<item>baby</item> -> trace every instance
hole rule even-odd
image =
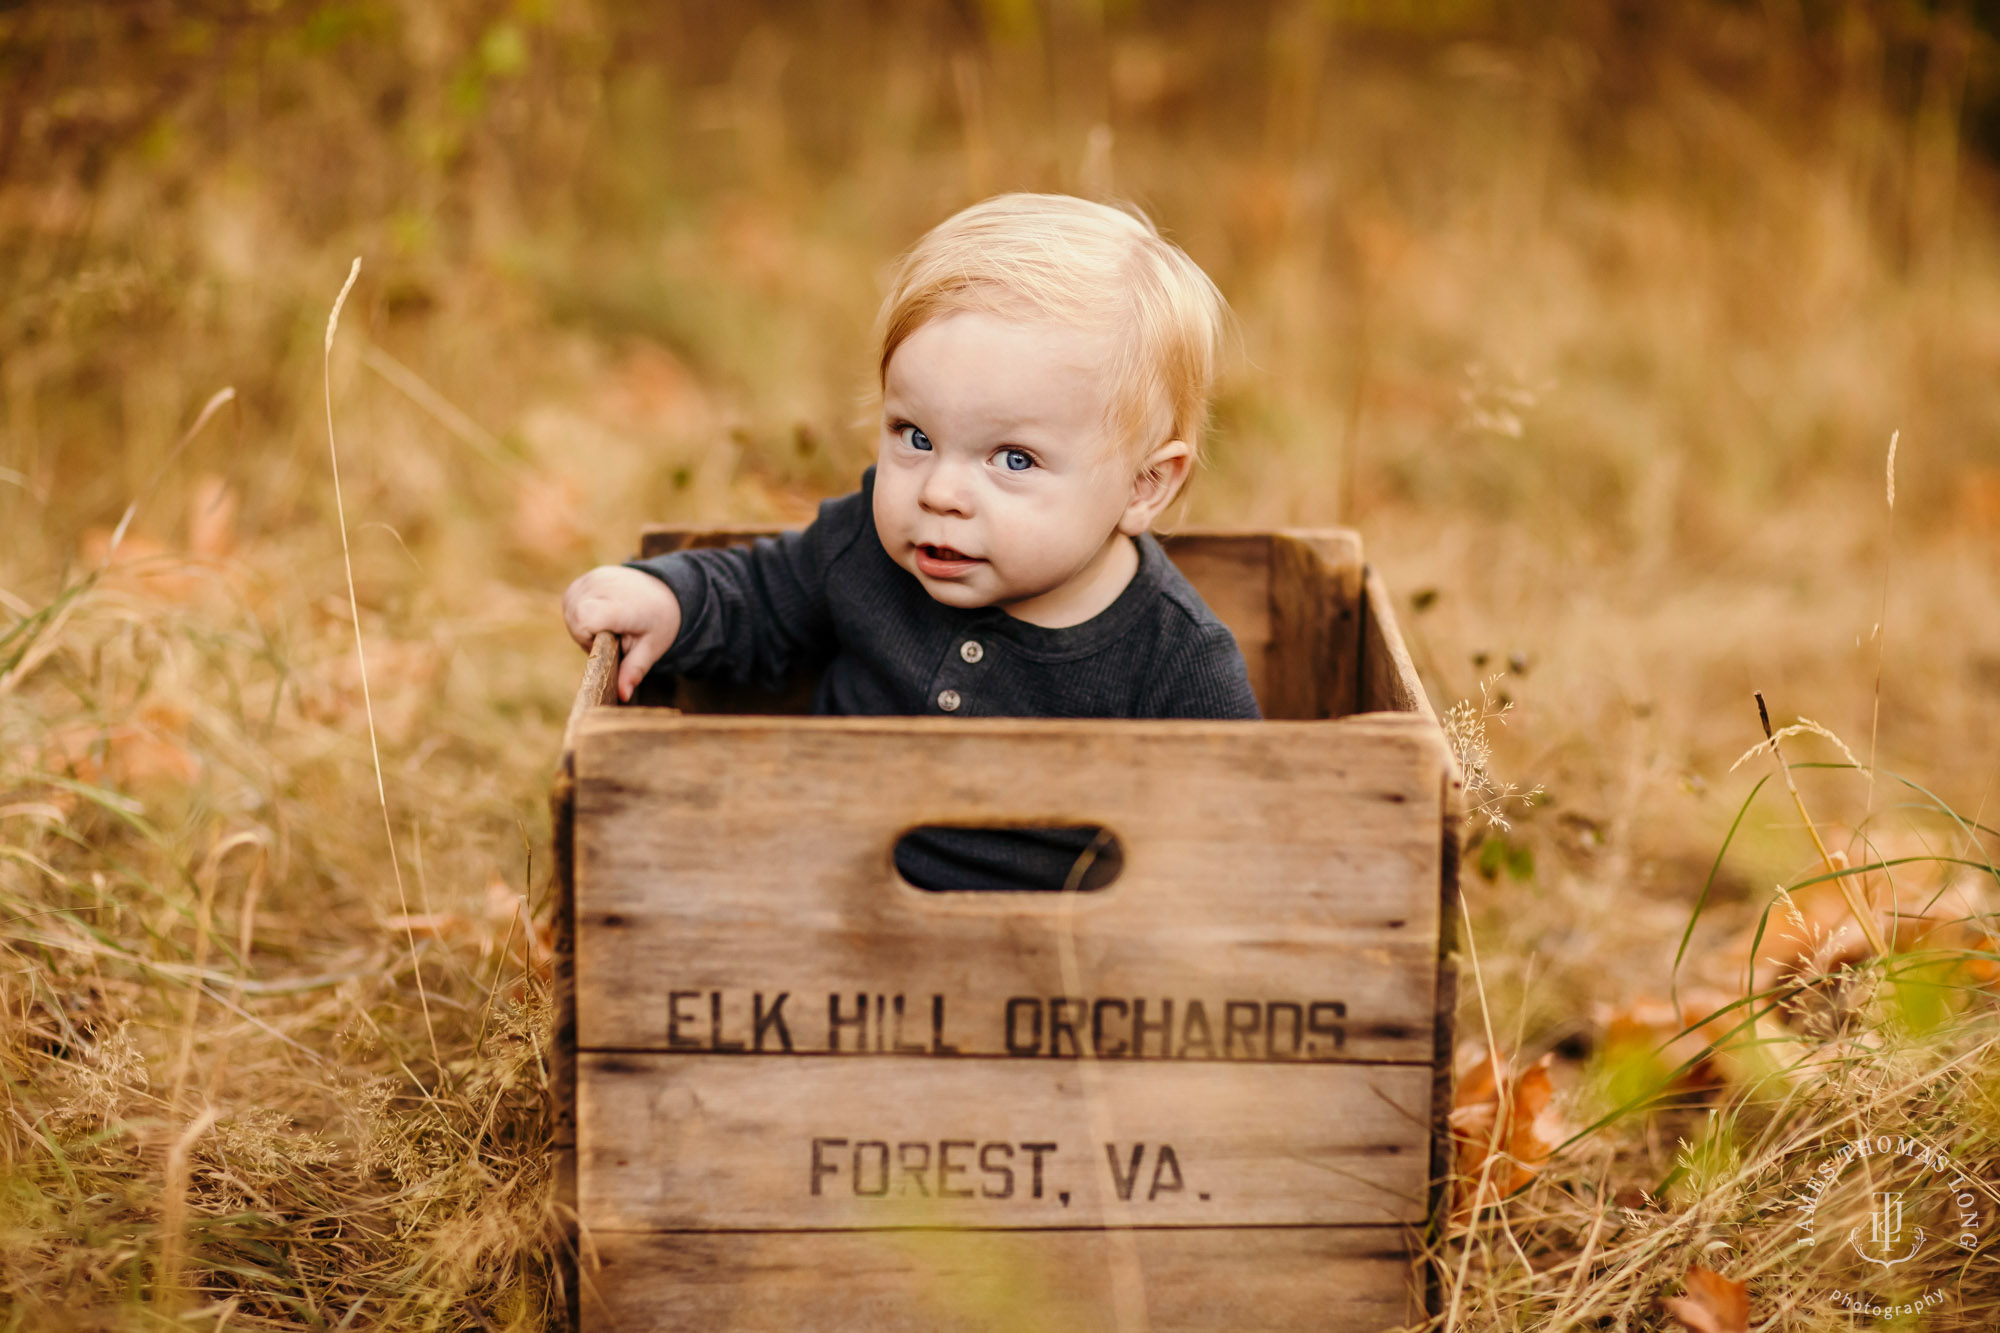
[[[621,700],[653,669],[777,685],[796,667],[822,669],[812,709],[818,714],[1256,719],[1259,711],[1237,643],[1147,531],[1193,470],[1225,314],[1221,296],[1197,265],[1138,216],[1069,196],[1010,193],[967,208],[934,228],[902,260],[880,316],[881,413],[877,457],[854,494],[824,502],[808,527],[744,547],[689,551],[589,571],[567,589],[563,615],[579,644],[606,630],[622,636]]]

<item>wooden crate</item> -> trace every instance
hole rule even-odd
[[[810,681],[772,697],[678,683],[670,708],[614,708],[615,638],[600,635],[569,723],[552,799],[559,875],[557,1130],[564,1199],[575,1221],[570,1313],[584,1330],[1179,1331],[1383,1330],[1419,1317],[1431,1302],[1412,1253],[1436,1209],[1447,1158],[1456,859],[1454,770],[1380,584],[1350,531],[1181,533],[1164,544],[1242,645],[1267,722],[801,717]],[[941,894],[915,890],[891,868],[895,838],[922,824],[1104,825],[1121,840],[1123,874],[1089,893]],[[647,531],[642,553],[749,541],[765,530]]]

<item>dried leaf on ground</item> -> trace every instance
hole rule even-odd
[[[1691,1270],[1686,1280],[1687,1295],[1666,1299],[1663,1303],[1668,1314],[1681,1323],[1689,1333],[1748,1333],[1750,1311],[1747,1284],[1724,1277],[1708,1269],[1697,1266]]]
[[[121,789],[150,784],[185,786],[200,774],[202,765],[189,740],[189,716],[184,708],[153,700],[139,709],[133,721],[109,726],[82,721],[49,730],[42,740],[42,763],[49,771],[72,775],[85,782],[105,781]]]
[[[1553,1057],[1547,1055],[1515,1075],[1507,1064],[1486,1053],[1459,1074],[1450,1121],[1455,1147],[1458,1204],[1455,1211],[1460,1218],[1528,1184],[1546,1163],[1556,1146],[1567,1138],[1567,1130],[1554,1105],[1554,1091],[1549,1071]]]
[[[169,602],[183,602],[192,598],[202,582],[185,557],[158,541],[128,532],[113,544],[114,530],[96,526],[84,532],[80,545],[81,561],[86,568],[109,570],[106,586]]]
[[[1899,951],[1994,953],[1997,941],[1984,924],[1988,907],[1975,878],[1959,876],[1959,866],[1934,858],[1938,851],[1917,839],[1877,833],[1866,844],[1836,825],[1826,830],[1827,840],[1853,843],[1867,862],[1904,862],[1850,877],[1863,901],[1872,908],[1879,931]],[[1740,936],[1732,955],[1752,958],[1754,986],[1765,991],[1787,981],[1808,980],[1865,962],[1873,952],[1837,880],[1825,880],[1780,893],[1763,924],[1761,940],[1754,924]],[[1970,984],[1990,986],[2000,982],[2000,961],[1970,956],[1964,962]],[[1836,868],[1848,868],[1848,854],[1833,852]]]
[[[1719,990],[1692,988],[1682,993],[1679,1003],[1644,995],[1617,1009],[1602,1005],[1597,1011],[1606,1059],[1615,1062],[1642,1060],[1657,1066],[1671,1088],[1684,1090],[1717,1086],[1739,1072],[1737,1062],[1724,1048],[1742,1020],[1739,1010],[1724,1011],[1730,999]]]

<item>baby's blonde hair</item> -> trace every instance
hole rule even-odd
[[[1186,442],[1197,460],[1228,309],[1216,286],[1179,247],[1164,239],[1142,214],[1064,195],[1009,192],[972,205],[935,226],[901,259],[879,317],[879,382],[900,345],[926,323],[965,310],[1041,319],[1064,326],[1097,329],[1113,335],[1111,429],[1123,448],[1135,460],[1171,438]]]

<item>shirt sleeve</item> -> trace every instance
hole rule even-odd
[[[678,637],[654,669],[696,677],[718,676],[771,689],[780,688],[794,668],[823,663],[835,651],[836,641],[826,593],[828,565],[871,525],[862,492],[823,502],[814,521],[805,528],[755,540],[751,545],[681,551],[627,563],[666,582],[681,605],[682,623]]]
[[[1194,624],[1177,642],[1146,685],[1139,717],[1261,720],[1262,714],[1248,678],[1247,666],[1233,635],[1223,624],[1214,621]]]

